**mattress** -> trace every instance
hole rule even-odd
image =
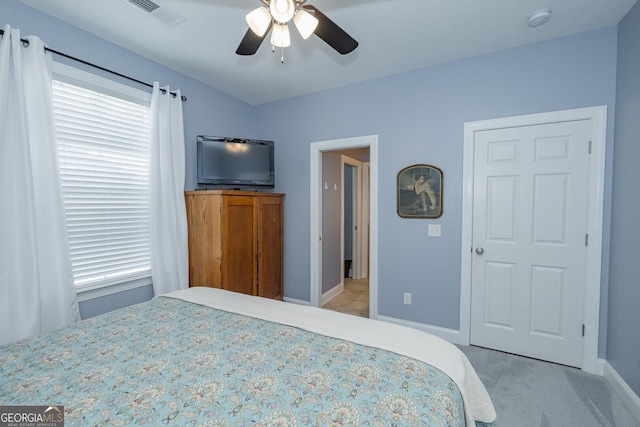
[[[489,396],[466,357],[454,346],[436,337],[414,329],[314,308],[208,288],[190,288],[74,324],[62,329],[0,347],[0,405],[63,405],[66,426],[128,425],[261,426],[331,425],[410,426],[491,426],[496,417]]]

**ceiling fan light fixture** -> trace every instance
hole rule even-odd
[[[358,48],[358,42],[329,18],[314,6],[306,4],[308,0],[259,0],[263,6],[252,11],[246,17],[249,27],[236,50],[236,54],[243,56],[253,55],[257,52],[269,31],[273,53],[277,47],[282,49],[281,61],[284,62],[284,48],[291,45],[289,21],[293,22],[304,39],[308,38],[313,34],[322,40],[341,55],[347,54]]]
[[[271,22],[271,15],[269,9],[263,6],[262,6],[253,10],[253,11],[246,15],[246,21],[249,26],[254,33],[260,37],[263,37],[268,29]]]
[[[271,0],[269,10],[270,8],[271,15],[275,21],[281,24],[285,24],[289,22],[293,17],[295,13],[296,8],[293,0]]]
[[[291,43],[290,40],[290,36],[289,29],[287,24],[282,24],[276,23],[273,27],[271,38],[271,44],[276,47],[289,47]]]
[[[301,35],[305,40],[309,38],[314,32],[317,27],[318,23],[318,19],[303,9],[299,9],[296,13],[293,19],[296,26]]]

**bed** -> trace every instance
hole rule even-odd
[[[495,412],[487,392],[467,359],[456,347],[441,339],[414,329],[319,309],[209,288],[189,288],[80,322],[62,329],[0,347],[0,405],[63,405],[66,426],[187,425],[212,427],[217,426],[494,426]]]

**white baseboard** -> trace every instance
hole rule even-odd
[[[613,389],[614,391],[621,399],[640,424],[640,399],[611,365],[606,360],[604,363],[604,377]]]
[[[377,319],[383,321],[400,325],[409,327],[423,331],[439,337],[448,341],[454,344],[459,344],[460,331],[421,323],[379,315],[378,314]]]
[[[283,300],[284,302],[300,305],[304,305],[309,306],[312,304],[308,301],[302,300],[286,297],[284,297]]]
[[[322,294],[321,299],[321,306],[322,306],[338,295],[343,292],[344,288],[344,282],[343,282],[336,285],[335,286],[325,293]]]
[[[583,367],[582,370],[586,372],[601,376],[603,376],[604,375],[605,365],[607,363],[605,359],[597,358],[594,365],[594,370],[595,371],[591,372],[587,370]]]

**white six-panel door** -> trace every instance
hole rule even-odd
[[[586,119],[567,122],[482,131],[475,134],[474,163],[471,311],[471,343],[477,345],[579,367],[582,363],[582,333],[585,284],[586,241],[587,221],[590,123]]]

